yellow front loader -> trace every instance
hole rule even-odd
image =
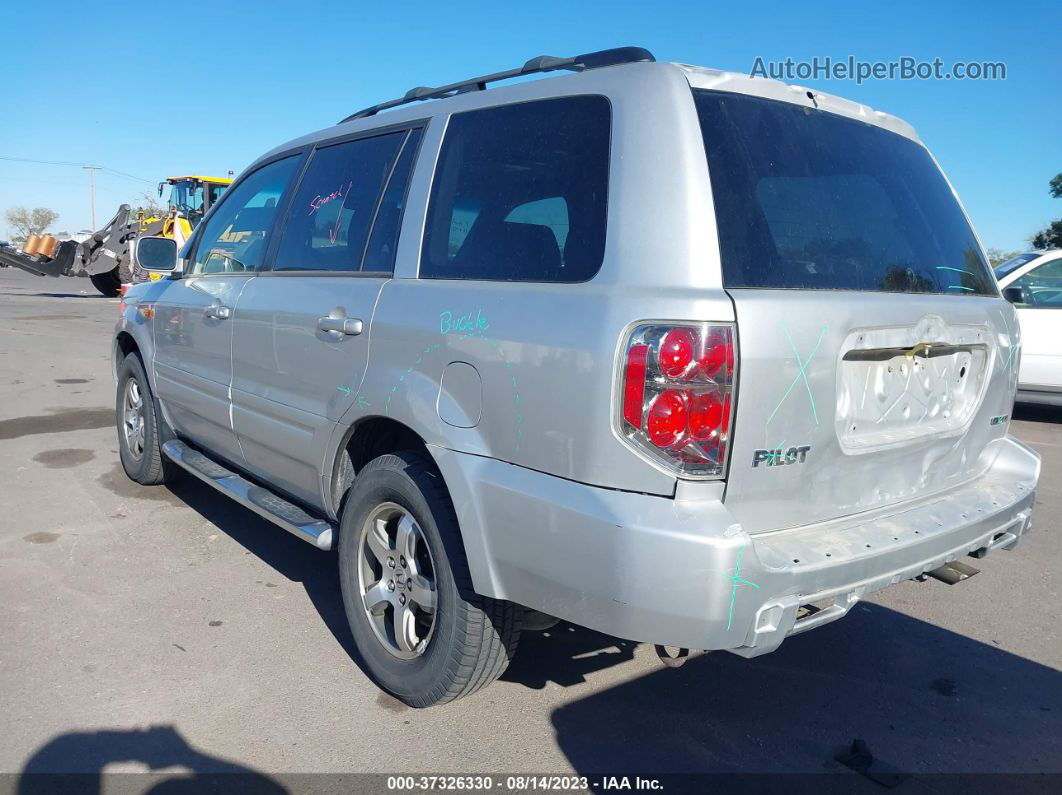
[[[183,246],[193,230],[221,194],[232,182],[232,178],[188,175],[171,177],[159,184],[159,196],[169,185],[168,210],[162,217],[145,217],[144,212],[133,212],[127,204],[121,205],[115,216],[89,238],[80,244],[75,241],[59,241],[48,235],[30,235],[20,250],[0,248],[0,266],[17,267],[40,275],[63,276],[88,276],[99,292],[106,296],[118,296],[123,283],[146,280],[150,277],[144,272],[134,272],[133,254],[136,240],[143,236],[162,236],[176,239],[179,248]]]

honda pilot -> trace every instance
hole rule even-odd
[[[120,457],[130,479],[159,484],[184,470],[321,550],[336,549],[344,605],[363,666],[380,686],[413,707],[433,706],[470,693],[498,678],[514,655],[522,629],[551,617],[638,642],[755,656],[777,649],[784,639],[842,617],[871,592],[1016,544],[1030,526],[1040,459],[1008,432],[1021,350],[1014,309],[1002,299],[966,213],[930,153],[906,122],[865,105],[781,82],[655,60],[645,49],[624,48],[565,58],[542,56],[508,71],[432,88],[418,88],[267,152],[234,182],[179,253],[173,240],[140,239],[137,262],[168,277],[132,287],[124,297],[113,343]],[[550,71],[569,74],[497,84]]]

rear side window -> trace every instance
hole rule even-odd
[[[609,101],[601,96],[574,96],[522,103],[456,114],[450,119],[433,184],[421,257],[420,276],[426,278],[556,282],[578,282],[590,279],[600,268],[605,244],[611,117]]]
[[[422,133],[421,129],[413,129],[406,140],[378,208],[362,265],[362,271],[393,273],[401,221],[405,205],[409,180],[417,153]]]
[[[367,240],[378,204],[407,135],[406,130],[323,147],[314,153],[297,190],[287,216],[273,270],[360,271]]]
[[[975,238],[949,186],[924,147],[907,138],[869,124],[783,102],[723,92],[693,90],[709,163],[726,287],[832,289],[918,293],[995,294],[994,282]]]

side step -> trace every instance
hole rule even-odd
[[[175,463],[192,474],[256,513],[322,550],[331,550],[333,543],[335,526],[331,523],[312,516],[299,507],[219,464],[179,440],[170,440],[161,445],[163,453]]]

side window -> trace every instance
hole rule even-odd
[[[410,131],[388,183],[376,215],[362,265],[362,271],[393,273],[399,233],[411,173],[418,150],[422,132],[419,128]]]
[[[399,151],[407,135],[405,130],[337,144],[319,149],[314,153],[296,193],[286,220],[273,269],[350,272],[359,270],[374,213]]]
[[[192,274],[202,274],[253,271],[261,264],[278,205],[299,164],[300,156],[292,156],[264,166],[226,192],[224,200],[206,223],[199,238],[191,270]]]
[[[611,109],[606,97],[586,95],[528,102],[454,114],[449,123],[432,188],[420,268],[421,278],[564,282],[587,281],[600,269],[605,242],[611,121]]]
[[[1062,258],[1057,258],[1044,263],[1018,279],[1011,283],[1010,287],[1018,287],[1022,289],[1023,303],[1028,306],[1039,307],[1062,308]]]

